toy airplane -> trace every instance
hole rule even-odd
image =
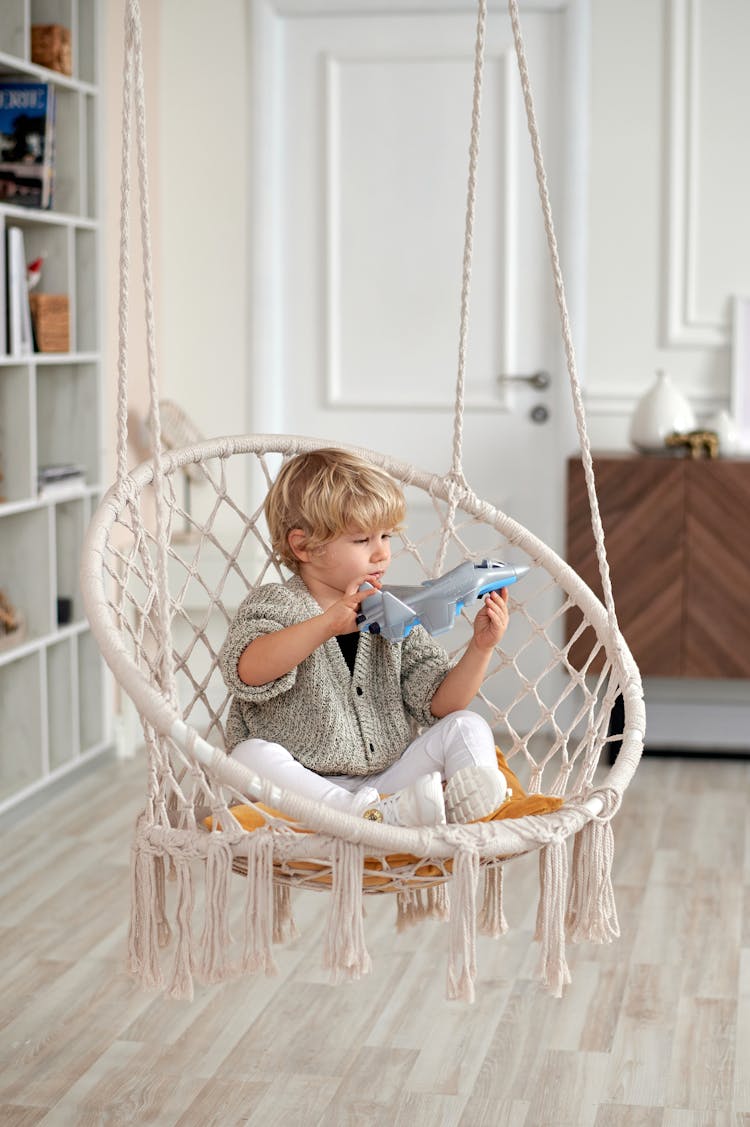
[[[407,636],[415,625],[420,624],[433,636],[450,630],[465,604],[475,598],[479,599],[491,592],[516,582],[530,570],[528,566],[522,565],[517,566],[499,561],[485,560],[477,564],[467,560],[437,579],[424,581],[420,586],[402,586],[386,585],[362,602],[357,621],[360,630],[380,635],[391,641],[399,641]]]

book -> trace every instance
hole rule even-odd
[[[8,324],[8,353],[13,356],[28,355],[34,351],[27,278],[27,270],[23,229],[9,226],[7,234]]]
[[[0,83],[0,201],[33,208],[50,209],[53,201],[54,164],[55,91],[52,84],[1,78]]]

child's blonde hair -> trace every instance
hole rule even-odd
[[[295,572],[299,571],[299,563],[288,542],[289,532],[299,528],[305,533],[305,550],[320,547],[347,531],[398,530],[405,516],[405,500],[400,487],[387,473],[349,453],[338,449],[321,449],[310,453],[297,455],[283,465],[266,498],[264,509],[273,548],[278,560]]]

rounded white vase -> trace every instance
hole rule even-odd
[[[667,372],[659,371],[655,382],[638,403],[632,418],[629,437],[632,445],[638,450],[644,453],[662,453],[666,451],[665,440],[672,433],[685,433],[695,429],[696,425],[695,415],[689,402],[673,383]]]

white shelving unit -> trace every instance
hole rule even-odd
[[[25,635],[18,644],[0,650],[0,812],[111,746],[104,668],[83,613],[78,576],[82,536],[101,494],[100,231],[98,147],[98,0],[2,0],[0,7],[0,74],[54,83],[56,90],[54,209],[45,211],[0,203],[0,238],[12,224],[23,229],[27,262],[40,255],[44,260],[40,291],[68,294],[70,305],[70,352],[0,358],[0,588],[25,618]],[[71,29],[73,69],[71,78],[31,63],[31,25],[58,24]],[[60,500],[37,496],[38,466],[64,461],[84,465],[87,485],[80,493]],[[72,599],[72,616],[64,625],[59,625],[57,600]]]

